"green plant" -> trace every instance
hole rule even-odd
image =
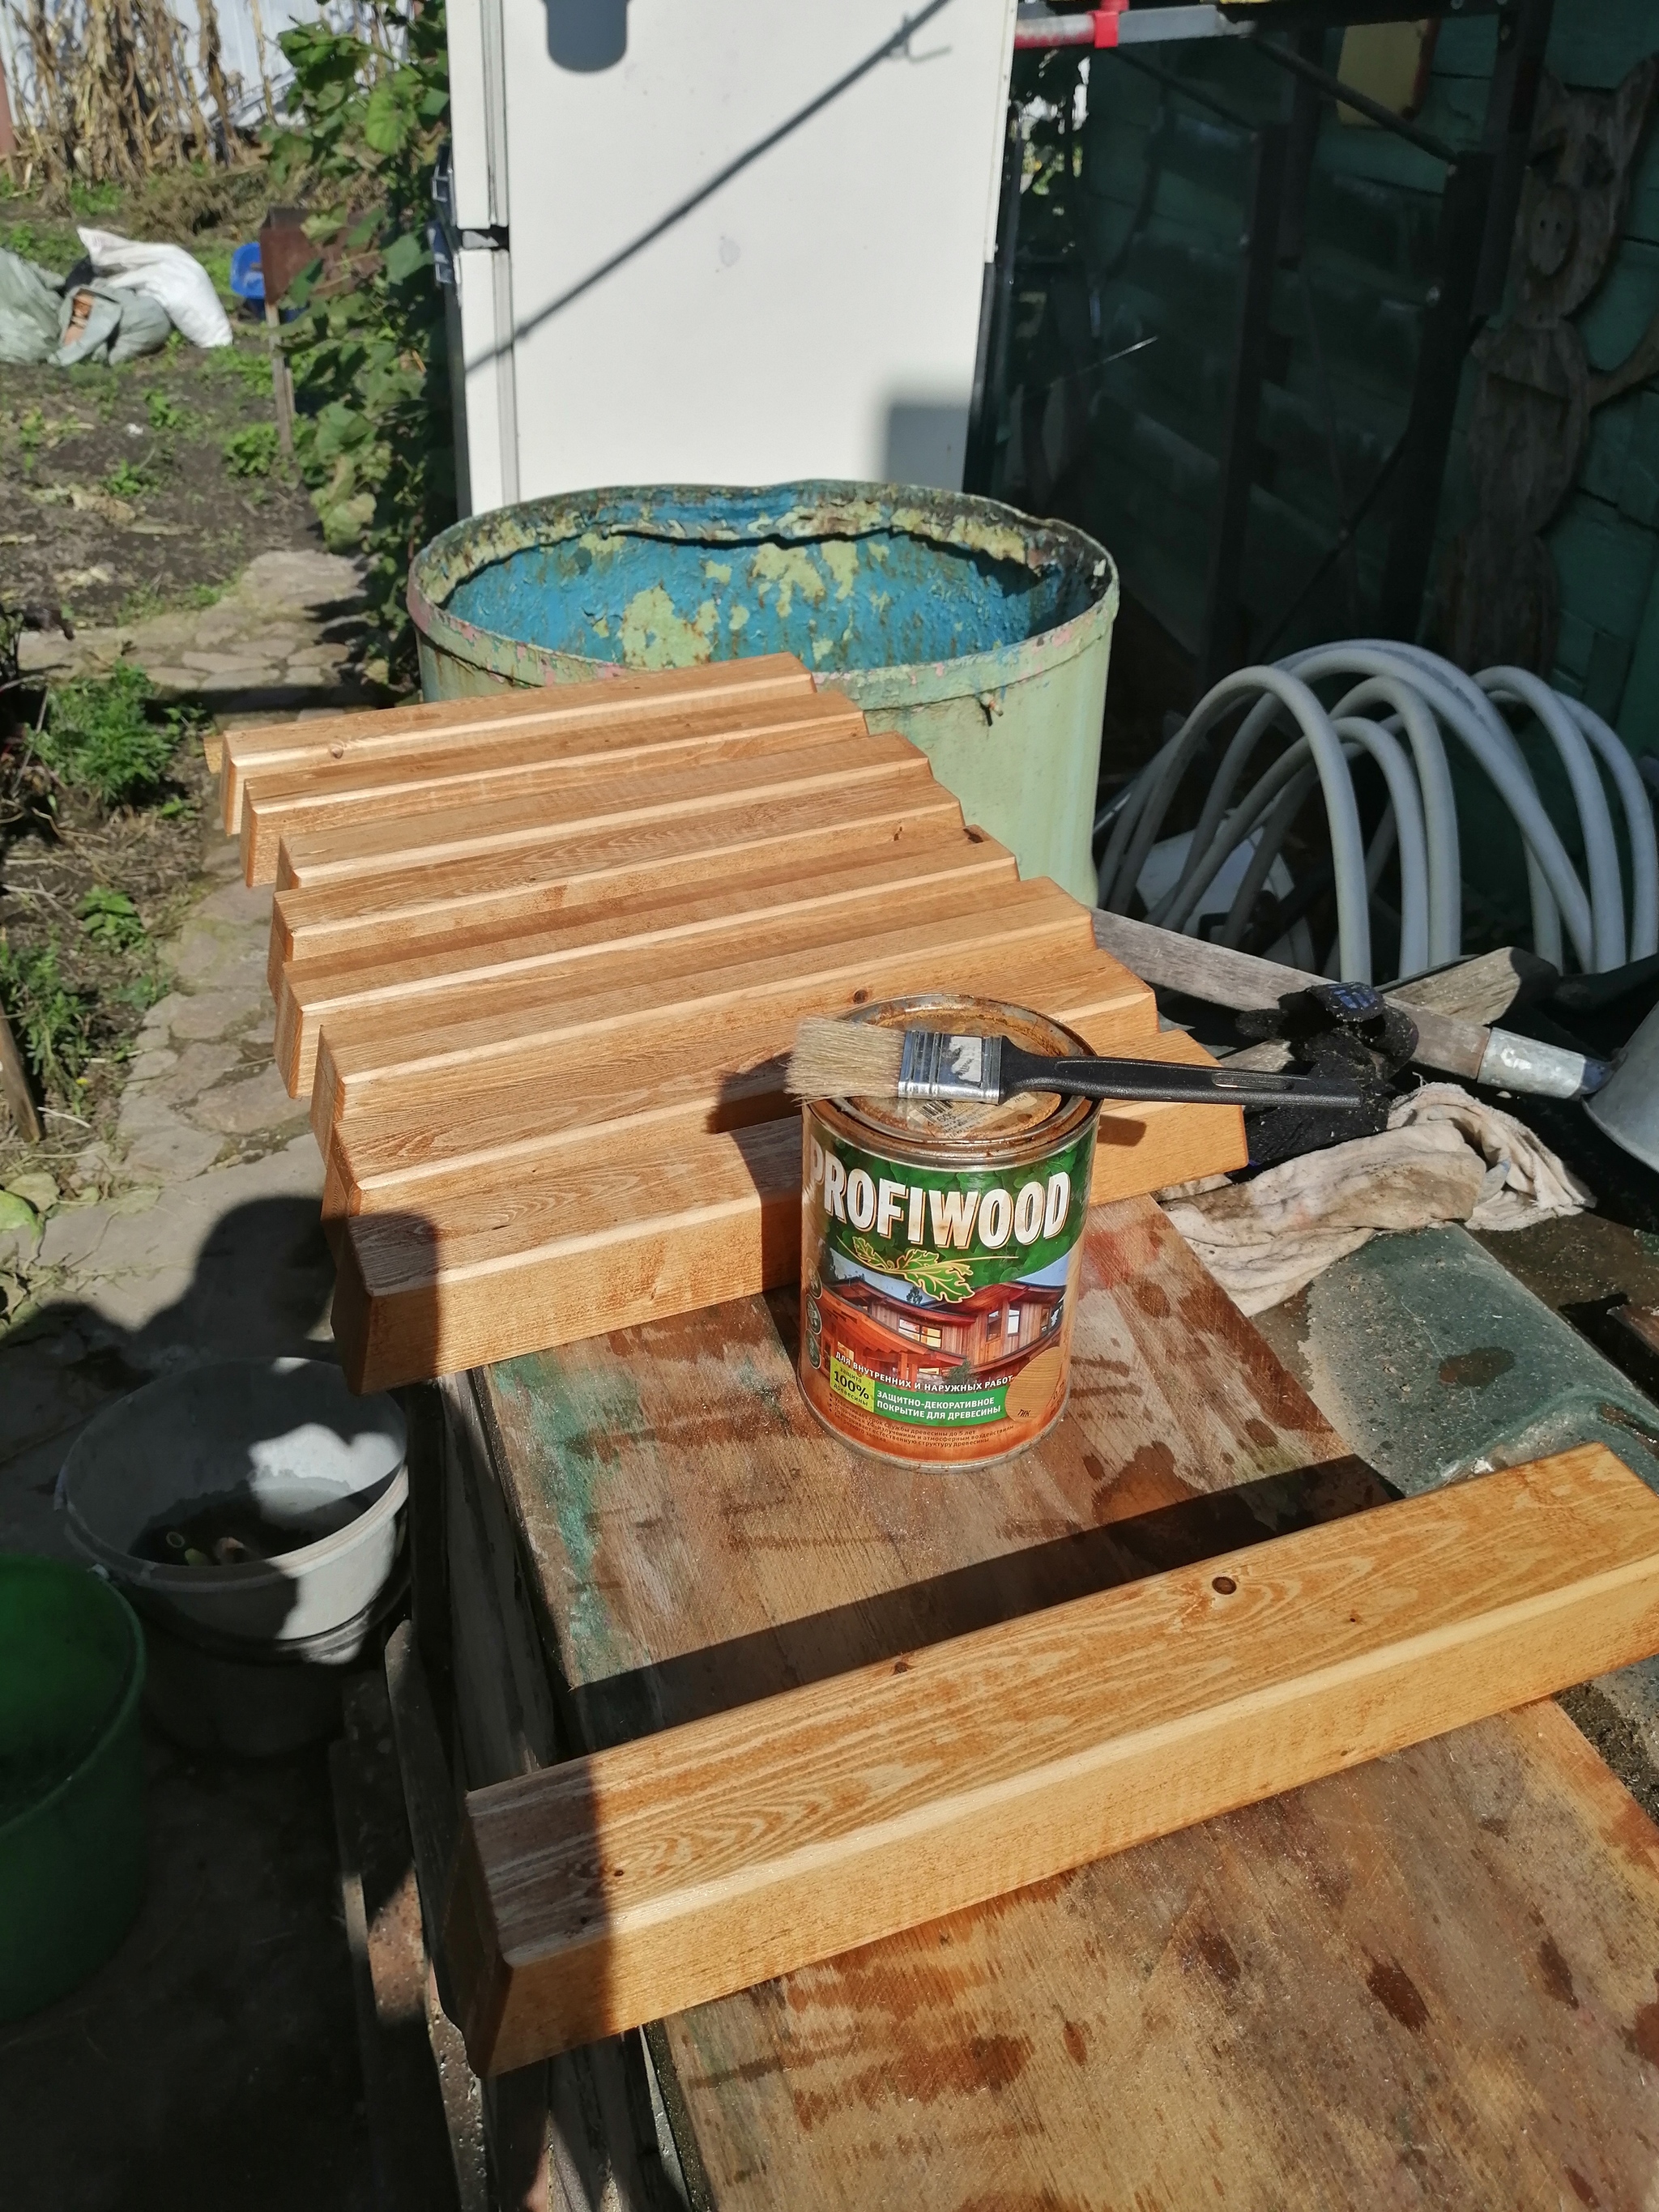
[[[371,612],[390,663],[402,673],[412,669],[413,650],[404,597],[411,556],[454,515],[453,459],[442,302],[425,240],[434,167],[448,112],[447,59],[442,4],[388,17],[404,32],[405,58],[315,21],[284,32],[280,44],[296,76],[287,103],[291,125],[272,141],[270,173],[289,189],[303,175],[320,210],[307,225],[319,258],[295,281],[287,301],[299,312],[285,338],[297,393],[296,455],[331,550],[364,554]]]
[[[27,410],[20,419],[18,432],[20,448],[26,465],[33,462],[46,435],[46,424],[43,411],[37,407]]]
[[[227,245],[200,246],[194,249],[196,258],[206,270],[222,301],[230,305],[234,298],[230,287],[231,248]]]
[[[143,464],[134,464],[123,459],[109,470],[102,480],[104,489],[113,497],[125,501],[133,501],[144,497],[156,489],[158,479],[154,471]]]
[[[179,740],[181,718],[175,711],[156,720],[149,710],[155,687],[141,669],[123,665],[106,678],[86,679],[60,686],[51,693],[45,722],[30,741],[34,755],[67,787],[92,793],[106,806],[135,801],[157,791]]]
[[[230,434],[224,441],[223,451],[227,466],[232,475],[240,477],[269,477],[276,460],[278,443],[276,425],[267,422],[252,423]]]
[[[269,394],[272,388],[272,370],[269,350],[264,348],[254,349],[238,344],[216,349],[208,356],[208,364],[218,374],[231,375],[250,390]]]
[[[92,1005],[88,995],[72,988],[61,975],[58,939],[32,951],[16,950],[0,934],[0,998],[23,1054],[43,1087],[60,1097],[69,1096],[92,1048]]]
[[[178,429],[184,426],[187,419],[186,410],[168,393],[159,388],[153,388],[145,394],[145,408],[151,427],[157,431]]]
[[[96,944],[110,951],[127,951],[147,939],[145,926],[131,900],[119,890],[96,885],[86,893],[76,909],[85,933]]]
[[[110,995],[119,1005],[133,1008],[142,1014],[167,994],[171,986],[167,976],[157,968],[149,967],[116,988]],[[130,1054],[131,1047],[122,1048],[124,1057]]]
[[[68,191],[71,210],[78,216],[94,216],[115,213],[119,210],[122,201],[122,187],[112,179],[88,185],[71,183]]]

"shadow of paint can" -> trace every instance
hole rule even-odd
[[[811,1410],[842,1441],[891,1461],[944,1468],[981,1466],[1028,1448],[1061,1416],[1068,1394],[1076,1279],[1090,1193],[1098,1104],[1042,1092],[984,1109],[859,1098],[811,1102],[803,1108],[803,1217],[799,1382]],[[884,1002],[858,1017],[884,1026],[1006,1037],[1028,1050],[1059,1057],[1086,1056],[1087,1044],[1060,1024],[1027,1010],[968,996],[925,995]]]

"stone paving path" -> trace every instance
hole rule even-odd
[[[122,663],[143,667],[163,696],[218,708],[274,713],[314,705],[325,697],[362,700],[368,695],[349,665],[360,630],[361,582],[356,565],[342,557],[310,550],[276,550],[256,557],[234,584],[209,607],[167,612],[124,627],[79,629],[72,640],[55,632],[25,631],[19,643],[20,666],[24,675],[83,676],[105,674]]]
[[[325,1347],[331,1268],[318,1222],[322,1164],[307,1124],[307,1101],[290,1099],[270,1060],[274,1019],[265,975],[271,892],[242,885],[236,848],[212,818],[203,822],[204,891],[175,939],[161,950],[173,988],[147,1014],[121,1101],[115,1137],[79,1156],[75,1188],[32,1193],[42,1217],[24,1228],[0,1226],[0,1268],[22,1285],[21,1326],[0,1347],[0,1548],[64,1549],[52,1508],[52,1482],[75,1431],[106,1401],[155,1373],[211,1357]]]
[[[370,2212],[375,2199],[340,1899],[328,1765],[321,1747],[259,1765],[184,1752],[145,1728],[149,1884],[139,1919],[115,1955],[81,1989],[0,2035],[7,2112],[0,2124],[0,2202],[81,2208],[236,2203],[258,2212],[313,2205]],[[220,1357],[331,1352],[327,1316],[333,1273],[318,1219],[322,1168],[301,1103],[289,1098],[271,1064],[272,1011],[265,978],[270,893],[247,891],[215,811],[201,823],[203,888],[179,932],[163,949],[172,988],[148,1013],[108,1146],[88,1146],[62,1195],[37,1178],[26,1231],[0,1226],[0,1276],[15,1268],[27,1285],[22,1323],[0,1342],[0,1548],[70,1555],[52,1495],[65,1453],[85,1421],[158,1373]],[[263,556],[215,608],[74,641],[88,672],[119,657],[137,660],[165,689],[258,720],[284,708],[324,711],[351,696],[342,678],[356,574],[326,555]]]

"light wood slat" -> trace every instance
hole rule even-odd
[[[590,683],[523,690],[501,685],[479,696],[410,704],[365,714],[357,712],[307,722],[267,725],[226,733],[222,772],[222,819],[228,835],[240,832],[243,784],[247,775],[410,756],[452,735],[464,734],[486,744],[495,734],[538,727],[553,735],[689,712],[744,713],[769,699],[805,696],[815,689],[811,675],[793,655],[780,654],[692,668],[647,672],[619,670]]]
[[[904,909],[944,884],[991,901],[1018,879],[1013,856],[989,840],[972,843],[959,829],[933,843],[872,859],[854,854],[841,866],[806,874],[796,866],[785,874],[727,883],[714,871],[701,895],[591,909],[558,926],[513,935],[493,930],[451,938],[416,957],[289,965],[277,981],[276,1062],[292,1094],[310,1090],[319,1025],[359,1010],[393,1005],[416,1016],[435,994],[523,978],[612,954],[696,943],[711,964],[720,960],[722,939],[775,930],[779,944],[788,942],[808,917],[837,917],[848,934],[867,927],[872,907]]]
[[[478,805],[511,808],[545,795],[563,794],[573,814],[591,808],[595,795],[652,789],[667,778],[703,777],[735,763],[774,759],[867,761],[886,756],[866,732],[861,714],[845,706],[786,701],[772,714],[733,726],[726,722],[668,748],[637,745],[612,753],[591,750],[566,757],[550,757],[530,740],[506,749],[507,757],[450,750],[429,763],[374,764],[337,786],[325,778],[248,779],[244,790],[240,842],[245,874],[249,884],[274,880],[278,850],[285,835],[306,836],[422,817]]]
[[[1016,884],[992,911],[958,912],[863,938],[802,931],[803,943],[747,960],[728,957],[718,970],[659,955],[585,963],[579,978],[556,975],[535,986],[477,987],[454,1008],[437,994],[416,1024],[395,1012],[356,1016],[323,1029],[313,1094],[312,1126],[320,1145],[342,1113],[367,1096],[398,1091],[414,1112],[452,1085],[506,1076],[511,1060],[526,1078],[542,1070],[555,1082],[569,1060],[625,1030],[653,1037],[665,1059],[685,1050],[722,1055],[725,1038],[763,1006],[775,1012],[786,1040],[803,1012],[834,1011],[909,990],[952,988],[967,960],[1000,950],[1011,955],[1078,950],[1090,941],[1087,914],[1049,884]],[[1121,995],[1126,1034],[1152,1034],[1156,1019],[1150,992],[1114,963],[1111,987]],[[951,905],[951,893],[934,894],[939,907]]]
[[[361,1100],[334,1127],[328,1152],[325,1207],[329,1213],[356,1211],[349,1195],[361,1184],[393,1184],[500,1153],[505,1165],[520,1158],[521,1146],[553,1148],[601,1122],[629,1124],[645,1133],[659,1120],[690,1116],[694,1126],[727,1130],[775,1118],[787,1109],[782,1069],[794,1033],[789,1017],[763,1005],[707,1041],[691,1036],[682,1051],[665,1057],[654,1037],[623,1028],[569,1059],[556,1083],[512,1071],[427,1098],[419,1114],[411,1115],[398,1098]],[[1139,1004],[1126,1030],[1121,970],[1103,966],[1092,945],[1029,958],[994,946],[972,953],[957,971],[957,988],[1040,1007],[1070,1023],[1103,1049],[1131,1034],[1135,1053],[1160,1049],[1164,1036],[1152,1029],[1147,1009]]]
[[[374,1194],[380,1204],[325,1224],[338,1269],[331,1326],[348,1379],[357,1391],[384,1389],[583,1339],[599,1328],[621,1329],[799,1281],[801,1145],[799,1116],[720,1133],[669,1126],[651,1130],[649,1143],[608,1127],[586,1133],[553,1161],[479,1176],[475,1186]],[[1142,1194],[1147,1184],[1244,1164],[1239,1109],[1146,1104],[1106,1109],[1090,1196],[1096,1205]]]
[[[1553,1700],[1545,1700],[665,2021],[647,2032],[677,2126],[721,2212],[803,2207],[920,2212],[992,2189],[999,2209],[1373,2207],[1406,2197],[1431,2207],[1636,2206],[1650,2187],[1659,1836]],[[445,1394],[470,1414],[451,1480],[498,1498],[511,1528],[488,1626],[553,1681],[575,1746],[590,1750],[910,1650],[1376,1500],[1376,1484],[1147,1198],[1091,1214],[1067,1413],[1032,1449],[959,1482],[921,1476],[841,1448],[806,1413],[792,1378],[793,1300],[751,1298],[483,1370]],[[533,1726],[500,1669],[457,1668],[458,1699],[521,1747]],[[475,1787],[545,1761],[554,1747],[502,1758],[475,1731],[465,1753]]]
[[[769,805],[781,811],[812,795],[884,789],[896,770],[908,767],[921,786],[932,778],[925,756],[897,735],[861,740],[858,758],[819,758],[815,748],[799,757],[726,763],[692,775],[664,774],[624,793],[593,796],[586,811],[575,811],[556,794],[540,795],[504,811],[495,806],[459,808],[432,817],[365,822],[345,830],[300,834],[282,841],[275,880],[279,890],[512,854],[590,832],[600,836],[702,816],[714,822],[738,809]]]
[[[274,989],[286,962],[390,955],[406,947],[441,947],[446,936],[532,927],[573,909],[673,897],[711,879],[738,882],[793,866],[811,869],[840,854],[923,846],[964,833],[959,804],[928,775],[919,755],[878,779],[793,800],[787,811],[766,804],[610,832],[583,832],[511,852],[279,891],[274,900],[270,973]]]
[[[355,1218],[334,1240],[337,1268],[331,1328],[352,1389],[374,1391],[651,1317],[714,1304],[729,1295],[726,1285],[780,1279],[788,1270],[791,1227],[799,1251],[799,1121],[767,1123],[731,1134],[688,1139],[678,1166],[696,1201],[665,1218],[660,1156],[629,1147],[622,1159],[589,1160],[585,1182],[560,1173],[532,1192],[498,1193],[489,1219],[473,1230],[466,1255],[445,1251],[443,1237],[421,1214]],[[760,1203],[757,1187],[787,1200]]]
[[[366,1110],[346,1117],[331,1133],[323,1200],[324,1218],[395,1212],[432,1217],[435,1207],[487,1199],[526,1175],[553,1167],[575,1174],[578,1150],[602,1135],[644,1156],[668,1158],[690,1138],[777,1121],[793,1111],[783,1085],[784,1054],[764,1056],[776,1030],[754,1032],[739,1075],[681,1066],[665,1072],[656,1056],[604,1057],[573,1071],[552,1097],[544,1083],[512,1085],[439,1103],[413,1124],[406,1113]],[[1103,1107],[1091,1195],[1095,1204],[1247,1164],[1243,1116],[1237,1107],[1116,1103]],[[1183,1032],[1171,1030],[1119,1044],[1120,1009],[1109,1004],[1103,1019],[1088,1001],[1100,988],[1099,970],[1068,979],[1063,964],[1049,961],[1030,974],[1005,969],[995,987],[1019,1003],[1065,1007],[1062,1018],[1092,1046],[1177,1065],[1213,1065],[1206,1051]]]
[[[569,1132],[556,1147],[459,1165],[449,1172],[356,1194],[356,1210],[329,1224],[338,1268],[331,1326],[348,1376],[357,1389],[383,1389],[582,1338],[603,1325],[616,1329],[799,1281],[801,1171],[799,1115],[711,1133],[684,1113],[647,1125],[608,1123]],[[1244,1164],[1243,1118],[1237,1109],[1124,1104],[1103,1109],[1090,1199],[1096,1206],[1186,1176]],[[1208,1060],[1204,1050],[1177,1033],[1154,1040],[1148,1055],[1189,1065]]]
[[[472,2065],[496,2072],[714,1999],[1534,1699],[1659,1649],[1659,1501],[1602,1446],[1584,1447],[1100,1593],[471,1794],[445,1942]]]
[[[840,695],[809,693],[748,705],[738,714],[727,706],[609,720],[596,731],[579,724],[567,730],[510,728],[490,738],[449,735],[389,757],[352,758],[290,768],[254,768],[244,777],[241,830],[245,834],[249,808],[270,819],[289,811],[296,825],[325,826],[399,790],[447,782],[471,774],[499,778],[527,766],[628,769],[690,767],[746,742],[752,750],[778,750],[818,737],[866,733],[862,715]]]

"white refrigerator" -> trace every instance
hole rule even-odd
[[[994,251],[1016,0],[448,0],[453,152],[447,224],[463,514],[599,485],[768,483],[802,477],[874,478],[959,489],[988,270]]]

